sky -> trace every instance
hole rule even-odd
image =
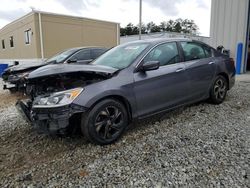
[[[125,27],[129,23],[138,24],[139,20],[139,0],[1,0],[0,13],[0,28],[4,27],[7,24],[31,11],[31,9],[62,14],[78,16],[98,19],[117,22],[121,24],[121,27]],[[170,19],[175,19],[179,18],[186,19],[193,19],[198,26],[200,35],[205,36],[209,36],[210,30],[210,22],[211,0],[142,0],[142,20],[144,24],[152,21],[158,24],[163,21],[167,21]]]

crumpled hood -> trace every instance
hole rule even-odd
[[[23,71],[27,69],[27,70],[31,68],[38,68],[42,66],[46,65],[44,62],[42,63],[32,63],[20,65],[12,66],[5,70],[6,72],[10,72],[10,73],[14,72]]]
[[[89,73],[93,72],[98,74],[112,74],[119,70],[117,69],[105,66],[88,64],[87,65],[71,64],[61,64],[59,65],[47,65],[39,68],[29,74],[28,79],[33,79],[43,77],[51,76],[61,74],[73,73],[80,72],[84,72]]]

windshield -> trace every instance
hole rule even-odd
[[[149,44],[147,43],[134,43],[130,44],[127,44],[118,46],[110,50],[101,56],[91,64],[107,66],[115,68],[120,70],[121,69],[128,67],[142,52],[143,50],[147,48]]]
[[[77,49],[70,49],[59,53],[52,57],[46,60],[46,63],[62,63],[60,62],[64,61],[70,56],[77,51],[79,50]]]

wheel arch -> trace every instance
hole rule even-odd
[[[98,103],[106,99],[113,99],[118,101],[122,103],[125,107],[127,111],[129,119],[129,122],[133,121],[132,120],[132,108],[130,103],[124,96],[118,95],[108,95],[104,97],[99,99],[92,104],[90,108],[91,109]]]
[[[227,83],[227,89],[229,89],[229,78],[228,74],[224,72],[221,72],[216,75],[218,76],[222,76],[226,79]]]

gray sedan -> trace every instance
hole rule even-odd
[[[86,138],[90,141],[97,144],[109,144],[117,140],[122,134],[130,122],[136,119],[141,119],[162,112],[174,109],[181,106],[208,99],[215,104],[219,104],[223,102],[229,89],[231,89],[235,82],[235,75],[234,60],[220,53],[211,47],[203,43],[187,39],[155,39],[153,40],[143,40],[120,45],[110,50],[88,65],[64,65],[59,67],[58,65],[50,65],[40,68],[29,74],[29,81],[36,89],[36,96],[31,97],[34,98],[27,102],[20,101],[17,106],[28,118],[34,126],[50,132],[62,133],[78,126]],[[55,83],[59,80],[60,84]],[[43,88],[51,88],[48,90]]]

